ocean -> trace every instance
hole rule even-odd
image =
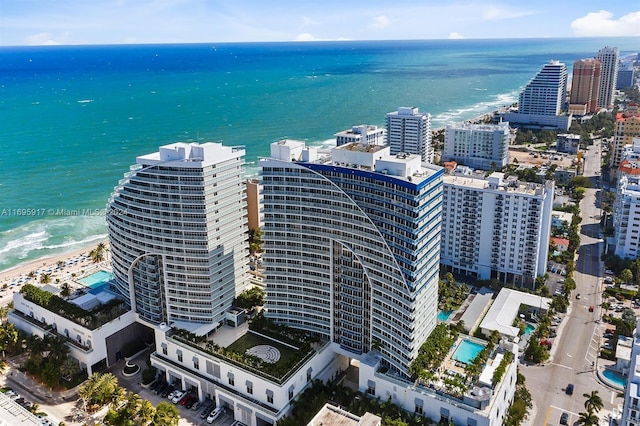
[[[402,106],[414,106],[432,114],[432,127],[442,127],[448,122],[465,120],[516,102],[519,91],[549,59],[565,61],[570,69],[573,60],[592,56],[605,45],[620,47],[622,55],[640,50],[638,38],[594,39],[460,40],[347,42],[84,46],[0,47],[0,116],[3,120],[0,135],[0,272],[33,259],[91,246],[107,236],[103,210],[111,191],[138,156],[157,150],[160,145],[180,141],[215,142],[246,147],[247,176],[257,175],[256,159],[268,155],[270,143],[285,137],[319,145],[332,145],[334,133],[361,124],[384,125],[385,114]]]

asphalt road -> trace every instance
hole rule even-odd
[[[606,326],[599,321],[602,314],[600,306],[601,300],[603,267],[600,257],[605,245],[599,238],[600,231],[600,190],[595,188],[585,190],[585,196],[580,205],[582,219],[580,236],[581,244],[576,261],[576,270],[573,275],[577,286],[570,301],[570,307],[561,324],[551,353],[552,357],[544,366],[521,366],[521,372],[525,375],[527,387],[531,392],[535,406],[535,413],[531,414],[528,423],[534,425],[557,425],[563,411],[569,414],[569,424],[574,424],[578,417],[578,413],[585,411],[583,394],[597,389],[604,402],[602,413],[611,411],[623,398],[616,398],[617,393],[599,383],[596,379],[597,357],[600,344],[600,337]],[[600,148],[592,147],[588,154],[584,175],[599,181],[600,161]],[[568,395],[564,392],[569,383],[574,385],[573,395]],[[582,296],[579,301],[575,296],[578,292]],[[594,306],[594,312],[589,312],[589,306]]]

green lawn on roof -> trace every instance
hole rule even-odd
[[[247,333],[226,348],[226,350],[238,353],[244,353],[249,349],[255,346],[264,345],[268,345],[272,346],[280,351],[280,360],[273,364],[285,364],[296,351],[289,347],[269,339],[264,338],[258,335],[251,333]]]

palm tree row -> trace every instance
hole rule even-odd
[[[149,400],[144,400],[137,394],[126,390],[118,385],[117,378],[111,373],[102,374],[95,373],[79,388],[78,394],[83,402],[84,411],[94,412],[109,403],[109,410],[103,421],[106,425],[121,426],[177,426],[179,419],[179,412],[175,406],[162,401],[155,409]]]

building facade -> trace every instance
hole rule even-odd
[[[576,111],[579,106],[583,111],[581,115],[597,112],[598,108],[597,104],[599,93],[602,64],[598,59],[581,59],[574,62],[571,84],[570,103],[570,111]]]
[[[616,194],[613,211],[613,221],[615,254],[623,258],[636,259],[640,254],[640,138],[635,138],[632,146],[627,146],[624,157],[618,168],[618,179],[616,189]]]
[[[623,426],[640,426],[640,323],[638,323],[633,334],[633,340],[631,350],[630,364],[627,382],[624,391],[624,395],[623,410],[621,418],[616,424]]]
[[[640,106],[636,103],[632,103],[628,105],[627,109],[617,114],[614,131],[614,138],[611,156],[611,166],[617,168],[623,158],[625,146],[633,144],[633,138],[640,137]]]
[[[453,161],[473,168],[485,170],[496,169],[501,169],[509,163],[509,152],[508,148],[511,138],[509,123],[503,122],[496,125],[490,124],[473,124],[467,123],[447,124],[445,134],[445,142],[442,161]]]
[[[431,122],[431,115],[428,113],[420,113],[418,107],[400,107],[397,111],[386,114],[386,126],[388,143],[391,149],[391,155],[395,155],[400,153],[420,155],[422,162],[433,163],[434,155],[434,149],[432,145]]]
[[[619,51],[617,47],[610,47],[608,46],[601,49],[597,52],[596,57],[602,64],[600,85],[598,99],[598,108],[611,108],[613,104],[618,71]]]
[[[354,126],[349,130],[342,131],[335,134],[336,140],[336,146],[340,146],[346,144],[355,142],[360,143],[365,143],[371,145],[382,145],[386,144],[386,129],[384,128],[372,125],[362,125],[358,126]]]
[[[248,255],[246,232],[246,205],[242,172],[244,149],[228,147],[214,143],[199,144],[176,143],[160,147],[158,152],[138,157],[136,163],[120,182],[109,199],[107,221],[111,250],[115,287],[130,303],[141,319],[151,324],[181,322],[185,328],[205,334],[224,320],[225,311],[230,307],[235,297],[244,287],[245,267]]]
[[[558,134],[556,141],[556,151],[560,152],[572,154],[576,154],[580,149],[580,135],[568,134]]]
[[[465,176],[444,175],[443,210],[450,213],[442,217],[441,263],[457,273],[470,275],[479,279],[496,279],[506,284],[532,287],[537,276],[545,275],[546,270],[553,204],[554,184],[549,180],[545,184],[523,183],[513,180],[505,180],[503,173],[494,172],[488,179]]]
[[[559,115],[564,110],[566,101],[567,77],[567,69],[565,64],[558,61],[551,61],[542,67],[542,68],[525,87],[519,96],[518,113],[523,114],[549,116],[554,116]]]
[[[390,155],[389,147],[351,143],[322,153],[297,141],[286,140],[271,144],[271,158],[260,161],[263,188],[264,242],[264,262],[266,273],[266,309],[268,317],[276,321],[330,339],[336,351],[358,359],[378,346],[388,367],[405,376],[420,346],[436,324],[442,185],[442,168],[423,164],[420,156],[407,154]]]

